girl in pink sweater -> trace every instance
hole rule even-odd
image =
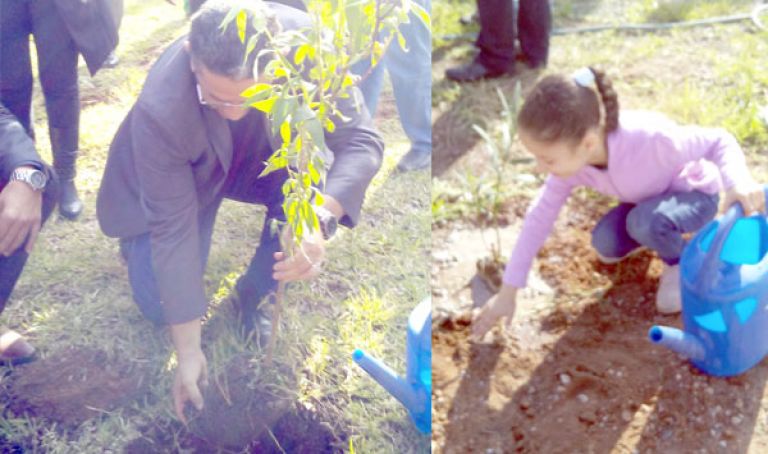
[[[529,208],[519,237],[505,271],[502,289],[475,316],[472,329],[475,336],[483,336],[501,317],[511,321],[515,310],[517,290],[526,286],[527,276],[535,256],[549,234],[561,208],[574,188],[586,186],[619,199],[619,204],[605,215],[593,230],[592,243],[602,261],[613,264],[644,247],[654,250],[665,263],[656,299],[657,310],[662,313],[675,313],[681,310],[678,261],[685,243],[681,234],[698,230],[716,215],[720,191],[725,190],[726,206],[739,201],[747,214],[766,210],[763,188],[753,180],[746,165],[744,154],[733,136],[722,129],[678,125],[658,112],[620,111],[617,96],[605,73],[591,68],[582,68],[569,77],[553,75],[542,78],[528,95],[518,116],[518,136],[524,147],[535,157],[538,168],[549,174],[544,186]]]

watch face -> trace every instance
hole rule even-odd
[[[31,173],[30,176],[30,181],[33,187],[41,189],[45,186],[46,182],[46,178],[44,173],[38,170]]]

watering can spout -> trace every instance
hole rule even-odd
[[[670,327],[654,325],[649,330],[649,337],[652,342],[666,347],[692,360],[703,360],[705,357],[705,349],[699,339],[695,336],[679,329]]]
[[[417,392],[408,384],[406,380],[399,376],[390,368],[385,364],[376,358],[369,355],[361,349],[356,349],[353,354],[353,358],[355,362],[386,390],[406,407],[411,410],[419,406],[420,400]]]

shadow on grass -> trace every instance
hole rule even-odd
[[[487,124],[501,118],[501,103],[495,89],[500,88],[507,98],[510,99],[517,81],[521,82],[523,94],[535,84],[540,72],[528,70],[525,65],[517,64],[518,75],[511,77],[502,77],[497,79],[458,84],[443,78],[436,82],[433,87],[433,93],[452,92],[446,96],[446,102],[450,103],[447,108],[439,113],[433,122],[433,150],[432,177],[442,177],[462,157],[478,143],[480,137],[471,127],[476,124],[487,130]]]

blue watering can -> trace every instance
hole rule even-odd
[[[768,351],[768,218],[761,214],[745,217],[739,203],[731,206],[724,216],[711,222],[698,233],[684,250],[680,261],[683,331],[672,327],[654,326],[649,330],[650,340],[688,357],[693,364],[705,373],[716,376],[732,376],[746,371],[761,361]],[[768,184],[764,189],[768,200]]]
[[[354,351],[353,356],[354,361],[391,394],[406,407],[417,429],[423,433],[429,433],[431,429],[431,299],[427,298],[417,305],[408,318],[407,339],[407,370],[405,378],[400,377],[389,367],[377,359],[368,355],[362,350],[358,349]]]

